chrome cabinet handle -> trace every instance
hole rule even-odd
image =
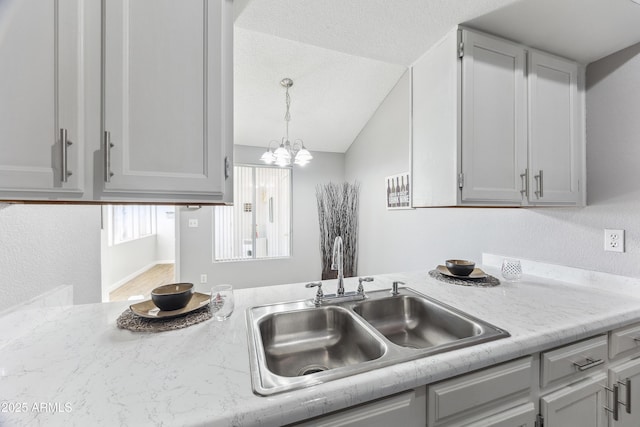
[[[603,359],[599,359],[595,360],[587,357],[585,363],[583,363],[573,362],[573,365],[580,371],[584,371],[603,364],[604,360]]]
[[[522,183],[522,188],[520,191],[521,195],[528,198],[529,194],[529,175],[528,168],[526,168],[524,173],[520,174],[521,179]]]
[[[618,421],[619,417],[618,401],[619,391],[618,385],[617,384],[613,386],[613,389],[607,388],[609,387],[604,387],[607,391],[611,391],[613,394],[613,408],[605,407],[607,406],[604,407],[605,411],[612,413],[614,421]]]
[[[68,170],[68,147],[74,143],[68,140],[68,131],[64,128],[60,128],[60,133],[61,155],[61,182],[65,183],[68,182],[68,177],[72,175],[72,172]]]
[[[111,142],[110,133],[109,131],[105,131],[104,134],[104,179],[108,184],[111,180],[111,177],[115,174],[111,170],[111,149],[115,145]]]
[[[617,382],[619,385],[625,387],[625,403],[619,402],[621,404],[625,407],[626,413],[631,414],[631,381],[628,377],[624,382],[619,380]]]
[[[536,189],[535,193],[538,199],[539,198],[543,198],[544,196],[543,183],[543,170],[540,170],[538,175],[534,175],[534,177],[536,181]]]

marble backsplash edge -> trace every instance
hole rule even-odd
[[[14,312],[19,311],[36,308],[55,307],[73,305],[73,292],[74,290],[72,285],[61,285],[57,287],[37,296],[0,312],[0,318]]]
[[[554,264],[520,258],[511,256],[483,253],[482,258],[482,262],[483,266],[495,269],[499,272],[501,268],[503,260],[507,258],[520,260],[522,267],[523,275],[529,275],[554,280],[611,291],[629,295],[640,296],[640,279],[631,277],[622,276],[601,272]]]

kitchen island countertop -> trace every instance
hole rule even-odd
[[[522,281],[489,288],[450,285],[431,278],[426,271],[375,276],[375,281],[366,285],[369,290],[390,288],[393,281],[400,280],[408,287],[459,309],[508,331],[511,337],[387,367],[295,391],[264,397],[253,394],[250,379],[245,310],[253,306],[313,297],[313,291],[296,284],[236,290],[236,311],[225,323],[212,320],[183,329],[159,333],[136,333],[116,328],[116,320],[128,303],[92,304],[18,312],[0,318],[0,331],[14,330],[18,321],[22,332],[0,341],[0,426],[69,425],[111,426],[115,425],[260,426],[282,425],[320,415],[585,338],[640,320],[640,284],[611,292],[604,283],[597,287],[527,276]],[[345,279],[346,290],[355,290],[357,279]],[[324,288],[332,292],[336,281],[326,281]]]

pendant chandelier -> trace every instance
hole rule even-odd
[[[286,92],[285,96],[286,112],[284,117],[285,121],[286,136],[282,138],[280,142],[276,140],[270,141],[267,151],[262,156],[260,160],[267,164],[275,164],[281,167],[290,166],[294,164],[301,166],[306,165],[313,158],[310,152],[306,149],[302,140],[297,138],[292,144],[289,139],[290,108],[291,100],[289,93],[289,88],[293,85],[293,81],[289,78],[283,78],[280,83],[284,88]]]

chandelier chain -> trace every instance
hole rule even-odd
[[[290,113],[290,109],[291,99],[289,93],[289,87],[286,87],[285,101],[286,103],[286,112],[284,117],[286,126],[286,141],[289,141],[289,123],[291,118]]]

